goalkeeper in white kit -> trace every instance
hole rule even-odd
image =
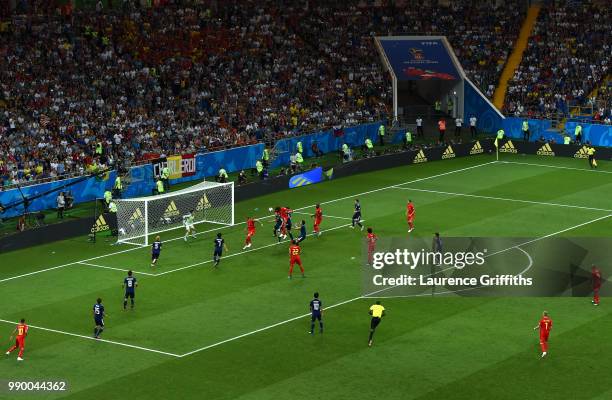
[[[188,236],[190,233],[193,238],[196,238],[196,228],[195,230],[193,211],[192,211],[187,214],[183,216],[183,223],[185,227],[185,232],[184,241],[187,241]]]

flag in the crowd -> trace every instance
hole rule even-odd
[[[336,137],[340,137],[344,135],[344,131],[343,126],[339,125],[341,126],[334,126],[333,129],[333,135]]]
[[[498,138],[496,138],[494,144],[497,149],[499,145],[498,142]]]
[[[332,179],[333,174],[334,170],[333,168],[328,169],[330,170],[325,171],[325,175],[328,179]]]

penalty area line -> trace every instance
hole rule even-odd
[[[77,264],[103,269],[107,269],[126,272],[131,271],[140,275],[156,276],[157,274],[146,272],[128,269],[111,267],[97,264],[82,262],[78,262]]]

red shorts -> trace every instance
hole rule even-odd
[[[540,336],[540,341],[543,342],[547,342],[549,337],[549,333],[548,332],[546,333],[541,333]]]
[[[299,256],[295,257],[291,257],[290,262],[290,266],[292,266],[296,263],[301,266],[302,265],[301,260]]]
[[[248,230],[247,235],[247,237],[251,237],[255,235],[255,230]]]
[[[314,224],[316,226],[320,225],[322,221],[323,220],[318,219],[320,220],[315,219]]]
[[[407,220],[407,222],[411,223],[414,222],[414,217],[408,217]]]
[[[21,348],[25,347],[25,337],[16,337],[16,343],[15,343],[17,347]]]

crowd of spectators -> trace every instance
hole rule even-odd
[[[612,12],[608,2],[588,1],[580,2],[552,1],[541,9],[537,22],[520,65],[509,84],[505,104],[505,111],[510,114],[535,117],[567,116],[574,113],[574,107],[587,106],[596,110],[610,110],[609,98],[605,97],[594,99],[589,97],[593,91],[609,73],[612,51],[610,37]]]
[[[490,98],[517,36],[526,10],[524,2],[517,0],[496,3],[472,1],[431,2],[427,1],[310,0],[302,2],[285,0],[233,1],[152,1],[154,7],[138,7],[134,1],[120,0],[118,9],[107,10],[101,1],[91,10],[51,7],[52,1],[41,2],[47,7],[30,13],[15,13],[0,21],[0,186],[36,179],[78,174],[116,164],[130,164],[154,155],[185,153],[242,145],[282,136],[373,121],[388,114],[392,102],[390,81],[380,61],[372,36],[392,34],[446,35],[469,78]],[[575,24],[560,10],[542,17],[527,56],[533,65],[544,65],[533,56],[561,62],[558,71],[571,64],[571,76],[579,76],[589,66],[594,83],[609,62],[609,44],[602,43],[602,29]],[[515,82],[536,79],[540,92],[555,93],[556,76],[528,69]],[[580,61],[565,61],[562,49],[547,49],[560,34],[579,38],[564,49]],[[525,101],[519,82],[511,88],[512,107],[532,107],[534,101]],[[602,46],[582,63],[588,40]],[[610,11],[596,10],[589,17],[604,22]],[[607,51],[605,64],[590,62]],[[585,9],[573,20],[580,22]],[[525,92],[531,93],[533,84]]]

